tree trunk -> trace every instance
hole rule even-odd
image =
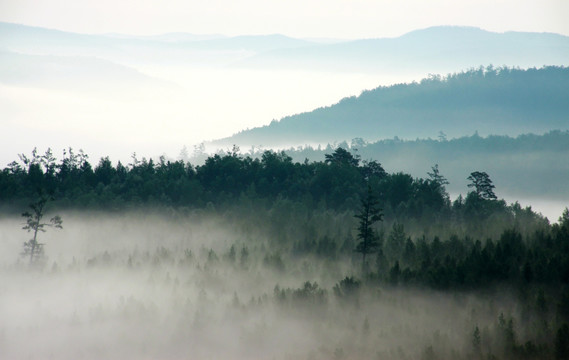
[[[38,227],[36,227],[34,232],[34,236],[31,244],[30,257],[30,263],[31,265],[33,261],[33,257],[35,250],[37,242],[37,237]]]

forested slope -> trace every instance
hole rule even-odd
[[[209,157],[198,167],[182,161],[133,159],[129,165],[114,164],[106,157],[93,166],[84,152],[67,151],[59,162],[50,151],[24,156],[0,172],[0,200],[4,216],[13,218],[39,198],[48,201],[45,214],[62,213],[64,230],[69,225],[82,238],[83,226],[95,227],[89,248],[118,248],[122,251],[104,250],[82,260],[74,259],[61,274],[90,277],[101,272],[120,270],[141,277],[147,269],[152,269],[149,282],[165,289],[185,320],[191,319],[179,298],[178,279],[192,276],[181,289],[201,287],[199,298],[207,298],[204,290],[227,297],[226,275],[240,284],[259,283],[253,288],[236,288],[230,308],[218,301],[211,302],[225,311],[210,317],[212,328],[234,326],[231,316],[253,312],[286,318],[309,312],[296,326],[315,326],[318,314],[338,321],[346,311],[353,314],[349,324],[364,323],[364,333],[348,339],[361,339],[371,327],[387,331],[384,336],[396,336],[397,330],[386,330],[373,313],[396,307],[396,313],[416,323],[424,301],[447,298],[452,309],[441,310],[441,316],[461,315],[442,331],[455,339],[439,339],[428,326],[412,333],[415,341],[421,336],[436,336],[404,350],[388,345],[364,344],[359,350],[346,344],[334,352],[339,357],[345,351],[357,358],[389,348],[388,358],[399,358],[405,354],[471,359],[471,353],[497,355],[501,358],[563,358],[569,349],[569,213],[566,209],[556,225],[516,203],[508,204],[495,195],[491,178],[481,168],[471,171],[468,196],[451,200],[446,190],[447,180],[435,165],[424,178],[415,178],[403,172],[387,173],[378,161],[364,161],[340,146],[319,161],[294,162],[286,153],[264,152],[259,159],[241,155],[236,150]],[[370,225],[376,237],[374,249],[362,250],[363,211],[370,202],[370,193],[376,198],[380,215]],[[125,303],[124,311],[137,311],[152,320],[160,316],[157,306]],[[107,321],[104,314],[113,314],[111,308],[103,308],[92,314],[93,321]],[[133,248],[119,242],[133,228],[138,236],[130,240]],[[50,278],[60,276],[58,263],[53,262]],[[245,306],[240,299],[252,292],[254,299]],[[487,306],[486,298],[495,299],[498,305]],[[107,228],[109,214],[117,225]],[[160,311],[170,314],[169,307],[160,304]],[[480,311],[465,317],[471,307]],[[337,339],[328,330],[325,339]],[[155,277],[167,279],[156,285]],[[223,240],[207,242],[219,235]],[[138,249],[151,246],[153,252]],[[199,307],[203,314],[212,309]],[[57,235],[47,246],[57,243]]]
[[[532,134],[524,134],[516,137],[491,135],[484,137],[477,134],[451,139],[440,136],[435,139],[404,140],[397,138],[387,139],[374,142],[367,142],[360,138],[356,138],[351,141],[320,147],[307,146],[298,148],[290,148],[285,151],[295,161],[311,160],[316,161],[323,158],[325,154],[334,151],[334,145],[348,149],[364,159],[375,159],[381,162],[387,171],[404,171],[415,177],[423,177],[433,164],[438,164],[450,183],[446,188],[453,194],[465,193],[467,175],[474,169],[483,169],[491,175],[501,194],[519,200],[537,199],[550,200],[569,199],[569,187],[565,181],[569,176],[569,131],[551,131],[542,135]],[[260,156],[263,151],[255,150],[252,156]]]
[[[483,135],[508,135],[513,136],[528,132],[541,133],[556,129],[567,130],[569,122],[569,67],[549,67],[524,69],[488,67],[470,70],[445,76],[432,76],[417,83],[401,84],[364,91],[361,95],[342,99],[339,103],[309,112],[286,117],[267,126],[243,131],[231,137],[214,142],[213,145],[237,144],[244,147],[253,145],[274,146],[291,146],[349,140],[359,137],[369,141],[397,137],[406,139],[436,137],[440,130],[452,138],[477,132]]]

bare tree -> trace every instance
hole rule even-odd
[[[58,215],[52,217],[49,222],[41,222],[45,214],[45,205],[47,204],[48,198],[44,196],[40,196],[40,199],[30,205],[31,211],[25,211],[22,215],[26,220],[25,224],[22,229],[23,229],[30,233],[33,233],[33,237],[24,243],[24,250],[22,254],[24,256],[29,256],[30,264],[43,256],[43,248],[44,244],[38,242],[38,232],[46,232],[46,227],[52,227],[62,229],[62,218]]]

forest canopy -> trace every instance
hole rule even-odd
[[[364,300],[368,306],[378,300],[372,295],[378,285],[385,289],[428,289],[447,292],[492,291],[496,289],[518,289],[520,303],[532,314],[521,319],[523,327],[539,323],[538,330],[522,333],[526,343],[502,340],[496,345],[473,324],[475,350],[481,346],[494,352],[504,344],[506,356],[522,355],[531,358],[553,357],[569,348],[569,331],[564,330],[569,318],[569,210],[564,212],[555,225],[530,208],[500,200],[500,189],[492,184],[491,175],[482,169],[472,169],[467,196],[451,199],[446,189],[449,181],[436,163],[424,178],[415,178],[404,172],[388,173],[377,160],[366,160],[342,147],[335,148],[320,161],[295,162],[284,152],[265,151],[257,158],[241,154],[236,147],[229,151],[211,156],[198,166],[182,161],[138,159],[134,153],[130,164],[114,163],[106,156],[93,166],[85,153],[68,149],[59,161],[49,148],[43,155],[35,150],[29,156],[23,155],[0,172],[0,199],[5,215],[21,211],[43,194],[50,195],[49,210],[92,213],[149,212],[184,223],[189,217],[195,223],[211,217],[238,231],[230,240],[224,253],[217,253],[211,248],[203,248],[203,266],[195,265],[198,272],[207,274],[223,264],[247,274],[260,271],[269,274],[310,274],[315,265],[337,282],[332,291],[339,307],[349,308]],[[328,289],[309,279],[296,290],[275,285],[273,296],[264,295],[254,302],[258,306],[270,302],[287,311],[328,311]],[[129,255],[126,267],[131,268],[144,261],[171,263],[181,256],[179,270],[194,260],[191,250],[174,253],[160,246],[153,257],[136,252]],[[89,268],[116,263],[115,256],[105,252],[86,261]],[[493,331],[515,333],[511,315],[501,314]]]

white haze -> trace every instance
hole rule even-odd
[[[118,216],[70,213],[64,215],[64,230],[42,233],[40,241],[46,243],[47,265],[43,271],[27,268],[26,259],[20,260],[18,254],[28,235],[20,229],[21,218],[0,219],[0,358],[5,359],[250,359],[318,359],[419,358],[430,345],[441,356],[452,358],[453,350],[466,355],[470,350],[471,335],[475,326],[491,331],[501,311],[508,316],[519,316],[520,306],[505,293],[491,296],[396,289],[377,287],[362,295],[358,303],[341,305],[333,296],[331,287],[359,265],[339,260],[332,264],[321,260],[298,262],[286,257],[287,271],[281,274],[263,266],[261,261],[270,241],[261,234],[243,233],[238,226],[229,227],[223,219],[199,213],[174,217],[136,213]],[[328,292],[328,301],[323,304],[279,304],[273,295],[274,286],[298,288],[306,281],[316,282]],[[225,257],[233,243],[236,247],[239,263],[239,249],[246,243],[251,256],[245,266],[231,264]],[[207,260],[210,249],[214,250],[220,260]],[[518,335],[523,342],[525,334],[522,328]]]
[[[42,152],[50,146],[57,156],[65,148],[83,149],[95,164],[101,156],[108,156],[115,161],[127,161],[133,152],[148,158],[164,155],[175,159],[184,145],[189,148],[203,141],[229,136],[244,129],[268,124],[274,119],[332,104],[346,96],[357,95],[364,89],[421,78],[418,74],[397,77],[377,74],[247,70],[224,68],[200,68],[168,66],[142,66],[135,69],[151,80],[141,83],[103,77],[97,87],[79,81],[63,84],[56,79],[0,84],[0,104],[4,137],[0,147],[0,163],[3,167],[16,159],[19,153],[30,153],[35,146]]]

